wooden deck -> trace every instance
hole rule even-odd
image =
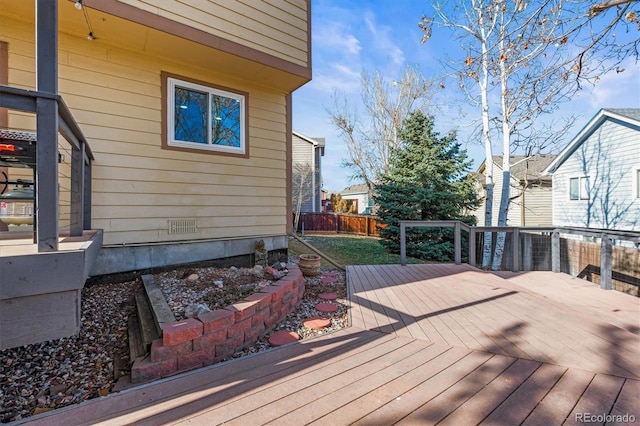
[[[59,425],[80,424],[227,424],[338,425],[437,424],[554,425],[587,423],[595,416],[630,416],[640,422],[640,299],[596,287],[565,275],[547,273],[491,274],[463,265],[349,266],[348,283],[351,300],[352,327],[339,332],[185,374],[29,419],[34,424]]]

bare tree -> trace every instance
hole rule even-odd
[[[312,199],[315,195],[313,192],[313,167],[307,162],[303,163],[296,163],[293,168],[292,175],[292,198],[294,210],[294,225],[293,232],[296,232],[298,228],[300,214],[303,204]]]
[[[487,154],[486,165],[492,164],[490,154],[491,134],[486,118],[497,125],[495,132],[502,141],[503,165],[503,184],[497,225],[506,226],[510,197],[510,156],[521,143],[514,140],[514,136],[533,132],[538,119],[558,109],[561,102],[569,100],[580,87],[580,82],[592,78],[595,82],[599,74],[613,67],[612,62],[590,60],[606,46],[613,50],[614,44],[620,50],[624,44],[604,43],[606,36],[621,19],[621,11],[606,28],[597,33],[587,31],[593,17],[573,0],[541,0],[536,2],[497,0],[472,0],[470,6],[450,7],[444,2],[435,6],[436,18],[423,18],[421,28],[430,36],[432,23],[459,30],[465,37],[462,43],[469,55],[457,66],[457,74],[463,82],[459,86],[469,92],[468,82],[477,89],[483,101],[485,96],[495,93],[493,106],[482,104],[481,109],[484,139]],[[505,238],[505,233],[499,233],[493,258],[492,268],[497,269],[501,264]],[[485,218],[491,218],[491,201],[488,197]],[[485,85],[484,71],[488,71],[490,84]],[[482,265],[487,266],[486,245]],[[542,147],[548,143],[549,139],[540,141]],[[627,15],[627,21],[633,21],[635,17]],[[626,9],[633,2],[623,2]],[[492,183],[491,176],[487,176],[487,183]],[[626,50],[627,54],[633,54],[634,50]],[[489,168],[486,173],[493,174]]]
[[[343,163],[354,170],[353,178],[364,181],[371,190],[382,175],[387,172],[391,150],[398,145],[397,132],[405,118],[414,110],[424,108],[430,97],[431,86],[415,67],[407,66],[400,80],[388,83],[378,71],[373,75],[363,72],[361,78],[361,98],[366,111],[366,119],[362,122],[353,110],[352,103],[347,99],[345,94],[334,92],[332,109],[328,111],[331,121],[339,131],[348,148],[349,158]]]

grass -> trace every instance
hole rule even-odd
[[[354,236],[336,235],[307,235],[303,239],[333,260],[344,266],[349,265],[367,265],[390,264],[400,264],[400,254],[391,254],[382,246],[377,238]],[[295,239],[290,238],[289,243],[289,253],[296,255],[313,252]],[[322,258],[321,268],[332,269],[336,267]],[[407,258],[407,263],[424,263],[421,259]]]

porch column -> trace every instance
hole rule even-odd
[[[49,97],[38,97],[36,107],[37,120],[36,124],[37,128],[35,186],[35,223],[36,239],[39,252],[58,251],[58,219],[59,215],[58,172],[58,105],[55,96],[58,92],[58,74],[57,70],[58,54],[58,7],[57,0],[36,0],[36,56],[37,90],[53,95]]]

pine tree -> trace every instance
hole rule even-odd
[[[416,110],[406,119],[398,135],[401,143],[392,153],[388,172],[377,187],[375,199],[379,207],[377,215],[385,226],[381,229],[382,244],[391,252],[398,253],[400,249],[399,234],[399,220],[462,220],[470,224],[475,224],[475,217],[464,215],[463,211],[472,209],[478,205],[478,199],[471,180],[467,178],[467,172],[472,165],[465,152],[457,141],[455,131],[441,138],[434,128],[434,118]],[[445,228],[407,228],[407,255],[428,260],[447,261],[453,257],[453,230]]]

